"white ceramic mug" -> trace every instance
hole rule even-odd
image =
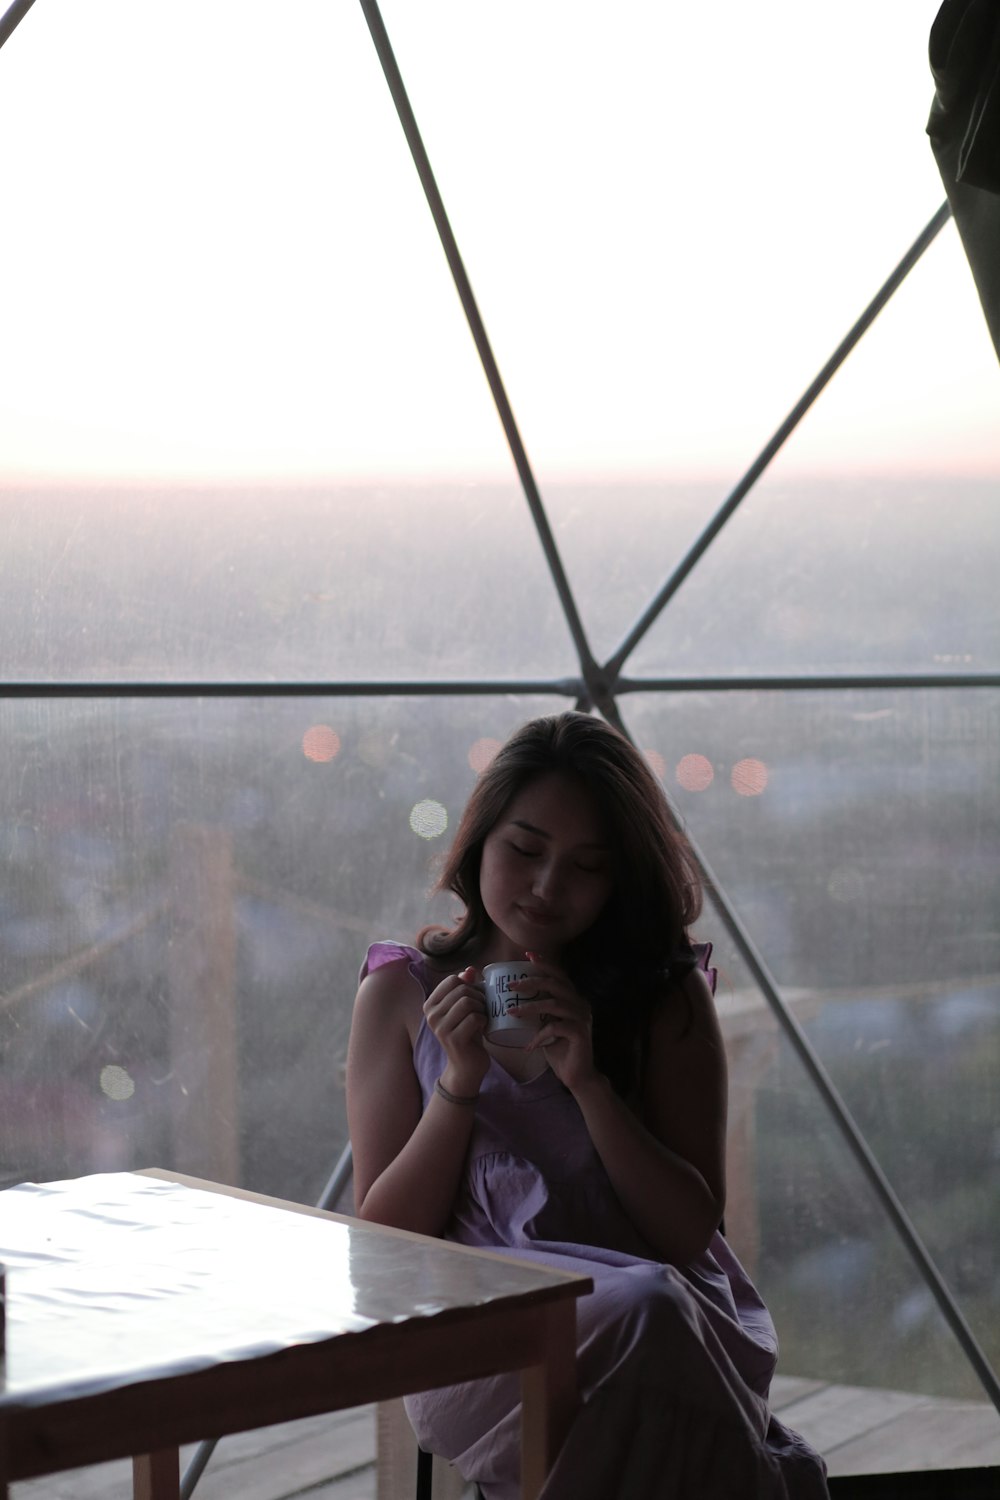
[[[487,1014],[486,1036],[493,1044],[523,1048],[530,1042],[539,1028],[539,1018],[534,1008],[526,1015],[509,1015],[509,1007],[534,998],[534,992],[530,989],[520,992],[511,988],[514,981],[531,978],[540,972],[535,965],[525,962],[496,963],[485,966],[483,988]]]

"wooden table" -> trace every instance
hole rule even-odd
[[[179,1445],[501,1372],[521,1371],[523,1500],[535,1498],[575,1410],[575,1297],[592,1289],[589,1279],[172,1174],[108,1174],[43,1185],[26,1184],[0,1193],[0,1260],[7,1265],[7,1351],[0,1369],[0,1500],[7,1500],[8,1482],[132,1455],[136,1500],[175,1500],[179,1493]]]

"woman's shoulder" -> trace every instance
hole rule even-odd
[[[391,1031],[394,1026],[402,1024],[412,1044],[419,1028],[423,1003],[438,981],[429,968],[425,956],[415,947],[394,941],[384,940],[370,946],[360,970],[358,991],[355,1006],[355,1026],[363,1025],[366,1031],[373,1027]]]
[[[454,960],[436,958],[414,946],[391,940],[380,940],[370,946],[360,969],[359,983],[366,993],[392,994],[402,990],[409,992],[414,988],[410,980],[415,980],[426,998],[441,980],[457,968]]]
[[[380,940],[370,945],[360,969],[359,982],[378,973],[392,965],[396,965],[405,961],[411,973],[417,970],[413,977],[419,977],[419,973],[426,965],[425,957],[416,947],[391,940]]]
[[[424,955],[416,947],[384,939],[370,946],[360,970],[358,996],[369,1006],[376,1004],[390,1005],[409,1000],[414,1003],[418,998],[421,1004],[434,987],[437,981],[432,975]]]
[[[692,943],[685,940],[671,956],[662,977],[662,990],[652,1012],[652,1025],[660,1035],[679,1041],[693,1034],[715,1033],[718,1025],[714,999],[718,972],[710,963],[712,943]]]

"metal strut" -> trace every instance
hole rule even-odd
[[[951,216],[951,208],[946,200],[921,232],[820,371],[764,447],[713,518],[669,577],[628,634],[605,664],[604,672],[615,679],[624,662],[644,636],[710,544],[767,467],[811,406]]]

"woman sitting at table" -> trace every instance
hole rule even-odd
[[[726,1069],[707,945],[693,943],[688,933],[701,908],[697,875],[653,774],[628,741],[598,718],[569,713],[528,723],[504,745],[473,791],[440,882],[464,907],[452,928],[426,927],[412,947],[386,941],[370,948],[355,1005],[348,1064],[348,1110],[355,1165],[356,1212],[363,1218],[510,1254],[593,1277],[595,1291],[578,1302],[578,1363],[582,1404],[543,1491],[546,1500],[819,1500],[827,1495],[824,1464],[816,1452],[769,1413],[766,1396],[777,1357],[772,1319],[719,1231],[724,1205]],[[408,1398],[407,1409],[422,1445],[447,1457],[492,1500],[513,1500],[519,1493],[519,1386],[515,1376],[501,1376]],[[539,1024],[524,1050],[498,1046],[485,1035],[484,965],[528,957],[541,975],[541,993],[516,1008]]]

